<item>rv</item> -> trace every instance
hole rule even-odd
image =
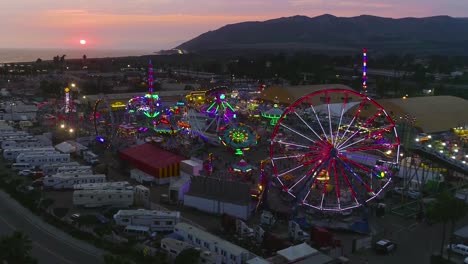
[[[120,181],[122,182],[114,182],[94,183],[90,183],[78,184],[74,185],[74,189],[77,190],[122,190],[133,189],[133,187],[129,183],[125,181]]]
[[[34,168],[28,163],[13,163],[11,168],[13,169],[11,170],[17,171],[29,169],[30,169]]]
[[[124,232],[126,235],[138,238],[138,239],[142,239],[150,235],[150,231],[148,227],[142,226],[132,226],[130,225],[125,227]]]
[[[84,151],[83,154],[83,159],[88,163],[92,165],[99,163],[98,155],[97,155],[90,151]]]
[[[45,175],[52,175],[57,173],[58,168],[62,167],[73,166],[77,166],[81,165],[77,162],[66,162],[64,163],[58,163],[46,164],[42,167],[42,171],[43,171]]]
[[[44,178],[43,183],[45,188],[62,189],[73,189],[74,185],[88,183],[101,183],[106,182],[106,175],[102,174],[55,174],[57,175],[49,176]]]
[[[163,211],[151,210],[140,209],[136,210],[120,210],[114,215],[114,219],[116,224],[121,226],[136,225],[149,227],[153,231],[164,231],[171,232],[174,230],[174,226],[179,222],[180,216],[180,212]]]
[[[74,174],[72,173],[81,174],[92,174],[92,170],[91,166],[64,166],[57,168],[57,169],[56,173],[69,174]]]
[[[3,154],[4,159],[9,160],[16,160],[17,156],[22,153],[31,154],[40,154],[57,153],[57,151],[52,147],[41,147],[37,148],[10,148],[4,149]]]
[[[44,155],[36,154],[32,154],[22,153],[16,158],[16,162],[19,163],[28,163],[33,166],[36,167],[41,167],[46,164],[56,163],[61,162],[69,162],[70,160],[70,155],[68,154],[55,153],[51,154]]]
[[[73,202],[75,206],[94,207],[110,206],[117,207],[129,207],[133,205],[134,199],[134,193],[133,189],[127,190],[114,190],[77,190],[73,192]]]
[[[130,178],[135,180],[139,183],[144,184],[148,183],[150,184],[154,182],[155,178],[152,176],[140,170],[136,169],[132,169],[130,172]]]
[[[1,147],[2,149],[11,148],[30,148],[43,147],[45,146],[44,143],[34,138],[23,138],[25,139],[6,140],[2,141]]]

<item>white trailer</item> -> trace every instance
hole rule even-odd
[[[42,168],[44,175],[52,175],[57,173],[58,168],[62,167],[71,166],[77,166],[81,165],[77,162],[66,162],[64,163],[59,163],[45,164]]]
[[[73,189],[75,184],[96,183],[101,183],[106,182],[106,175],[102,174],[77,174],[73,175],[69,174],[55,174],[57,175],[49,176],[44,178],[43,183],[45,188],[62,189]]]
[[[99,163],[98,155],[88,150],[86,151],[84,151],[82,157],[83,155],[83,159],[88,163],[93,165]]]
[[[132,187],[128,182],[124,181],[119,181],[121,182],[114,182],[94,183],[90,183],[78,184],[74,185],[74,189],[77,190],[120,190],[133,189],[133,185]]]
[[[155,180],[156,179],[152,176],[140,170],[136,169],[132,169],[130,172],[130,178],[135,180],[140,183],[143,184],[149,183],[150,184],[154,182]]]
[[[9,160],[16,160],[17,156],[22,153],[32,154],[43,153],[57,153],[57,151],[52,147],[41,147],[37,148],[8,148],[3,150],[3,155],[4,159]]]
[[[77,190],[73,192],[73,202],[75,206],[94,207],[110,206],[117,207],[129,207],[133,205],[134,201],[134,190]]]
[[[63,162],[70,162],[70,154],[66,154],[56,153],[44,155],[33,154],[21,153],[16,159],[16,163],[28,163],[32,166],[37,167],[41,167],[46,164],[49,164]]]
[[[136,225],[149,227],[153,231],[162,231],[173,232],[175,225],[179,222],[180,218],[180,212],[174,211],[163,211],[140,209],[135,210],[119,210],[113,217],[116,224],[121,226]]]
[[[69,174],[74,174],[72,173],[81,174],[93,174],[91,166],[83,166],[79,165],[77,166],[64,166],[57,168],[57,169],[56,173]]]
[[[29,148],[42,147],[46,146],[44,143],[34,138],[26,138],[28,139],[24,139],[6,140],[2,141],[1,147],[2,149],[9,148]]]
[[[203,170],[203,161],[202,161],[198,159],[192,159],[188,160],[185,160],[181,161],[180,166],[180,171],[183,172],[184,172],[191,176],[199,176],[201,171]]]

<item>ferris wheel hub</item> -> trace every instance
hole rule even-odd
[[[332,158],[337,157],[339,153],[338,149],[334,148],[331,148],[329,152],[330,157]]]

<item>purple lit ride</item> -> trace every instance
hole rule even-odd
[[[352,90],[338,89],[328,89],[312,93],[303,97],[287,108],[279,119],[274,129],[271,140],[270,157],[274,176],[286,197],[298,205],[304,205],[318,210],[331,211],[340,211],[355,208],[367,203],[378,195],[390,182],[392,178],[392,171],[398,164],[400,142],[396,129],[395,124],[383,107],[368,97]]]
[[[225,87],[218,87],[206,92],[207,103],[202,106],[199,114],[193,109],[188,110],[188,116],[190,128],[192,133],[213,144],[219,144],[219,136],[227,129],[229,125],[235,124],[237,117],[235,110],[228,101],[227,88]]]
[[[137,96],[132,98],[128,101],[126,109],[127,115],[127,123],[131,124],[136,127],[138,127],[139,132],[145,132],[153,126],[153,121],[161,114],[163,110],[163,106],[160,97],[154,93],[154,89],[153,85],[154,81],[153,76],[153,68],[151,60],[148,66],[148,93],[142,96]]]

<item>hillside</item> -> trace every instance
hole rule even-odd
[[[468,18],[455,18],[447,16],[440,16],[421,18],[409,18],[395,19],[364,15],[350,18],[323,15],[316,17],[296,16],[276,19],[260,22],[246,22],[227,25],[216,30],[207,32],[178,46],[177,48],[194,52],[202,52],[230,50],[302,50],[306,49],[315,50],[354,51],[362,47],[381,52],[451,54],[468,54]]]

